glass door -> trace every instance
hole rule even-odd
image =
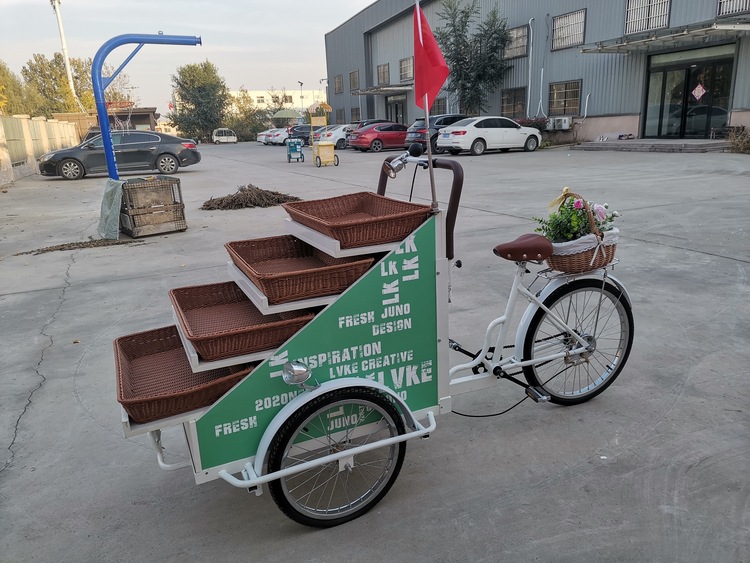
[[[733,62],[729,61],[716,61],[695,64],[683,63],[679,68],[652,70],[649,77],[646,112],[643,133],[643,137],[682,138],[709,138],[712,128],[722,127],[728,124],[730,94]]]

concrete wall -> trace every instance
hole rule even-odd
[[[43,117],[31,117],[26,114],[16,116],[0,116],[0,186],[5,186],[22,177],[38,173],[37,158],[47,152],[76,145],[80,142],[80,137],[74,123],[55,120],[48,120]]]

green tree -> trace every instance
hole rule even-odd
[[[246,89],[241,88],[238,95],[233,96],[226,119],[227,127],[231,128],[237,135],[239,141],[255,140],[257,133],[267,128],[267,124],[269,121],[269,113],[267,109],[257,107]]]
[[[443,0],[442,10],[436,14],[447,24],[443,27],[435,29],[434,34],[440,46],[450,71],[445,89],[453,93],[457,100],[461,112],[470,115],[477,115],[486,108],[486,104],[489,94],[499,88],[505,74],[510,67],[503,58],[503,51],[510,41],[505,19],[500,17],[497,6],[493,7],[484,19],[480,21],[479,5],[477,0],[463,6],[459,0]]]
[[[49,117],[58,112],[78,112],[80,109],[69,87],[63,54],[56,52],[51,60],[42,54],[35,54],[20,71],[27,86],[40,94],[42,99],[42,105],[35,114]],[[96,109],[91,75],[93,62],[91,58],[84,59],[69,58],[75,91],[84,108],[88,110]],[[131,88],[126,74],[120,73],[105,91],[105,101],[129,100]],[[114,71],[108,65],[104,65],[103,75],[110,75]]]
[[[35,90],[25,84],[21,78],[14,74],[4,62],[0,60],[0,113],[5,115],[26,114],[33,116],[44,115],[43,111],[44,101],[41,95]]]
[[[228,90],[223,79],[219,76],[217,67],[207,60],[198,64],[189,64],[178,68],[176,74],[171,76],[174,89],[176,105],[174,111],[165,115],[171,125],[177,127],[184,135],[205,141],[210,140],[212,130],[220,127],[224,121],[230,103]]]

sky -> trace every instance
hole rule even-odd
[[[202,37],[202,46],[161,45],[146,44],[122,70],[127,76],[140,106],[155,107],[162,115],[167,112],[171,94],[171,77],[178,67],[207,60],[215,64],[230,90],[298,90],[300,80],[304,89],[324,89],[326,73],[324,36],[375,1],[369,0],[60,0],[60,10],[69,58],[92,58],[106,41],[121,34],[158,34]],[[49,0],[0,0],[0,58],[17,76],[35,53],[43,54],[49,59],[62,50],[56,15]],[[117,69],[137,45],[129,44],[113,50],[104,61]]]

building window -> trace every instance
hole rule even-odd
[[[272,102],[275,104],[279,104],[279,99],[280,99],[278,95],[272,95]]]
[[[265,102],[265,97],[263,96],[257,96],[256,99],[256,103],[260,104],[264,104]]]
[[[334,93],[338,94],[343,92],[343,75],[336,75],[334,78]]]
[[[513,28],[508,30],[510,41],[506,47],[503,54],[503,59],[509,59],[527,56],[528,52],[528,25]]]
[[[526,87],[521,88],[507,89],[502,91],[501,108],[501,115],[503,116],[516,118],[525,117]]]
[[[436,98],[431,109],[431,114],[435,115],[446,114],[447,112],[447,101],[445,97],[441,98]]]
[[[293,101],[293,99],[291,95],[283,95],[283,103],[292,103]]]
[[[349,87],[350,91],[354,91],[359,89],[359,71],[357,70],[349,73]]]
[[[361,120],[361,117],[360,108],[356,107],[358,108],[351,108],[351,122],[357,122]]]
[[[721,16],[735,14],[750,11],[750,0],[718,0],[718,15]]]
[[[664,28],[668,27],[668,23],[670,8],[670,0],[628,0],[626,10],[625,34],[631,34],[649,30]]]
[[[337,109],[336,112],[336,124],[343,124],[344,122],[345,114],[344,109]]]
[[[570,81],[555,83],[551,83],[549,87],[549,116],[560,115],[580,115],[580,102],[581,80]]]
[[[409,81],[414,79],[413,61],[413,57],[408,57],[400,60],[400,81],[403,82]]]
[[[565,14],[553,18],[552,33],[552,50],[558,50],[572,47],[584,44],[584,34],[586,10],[581,10]]]
[[[377,71],[378,85],[390,85],[390,78],[389,63],[385,63],[377,66]]]

